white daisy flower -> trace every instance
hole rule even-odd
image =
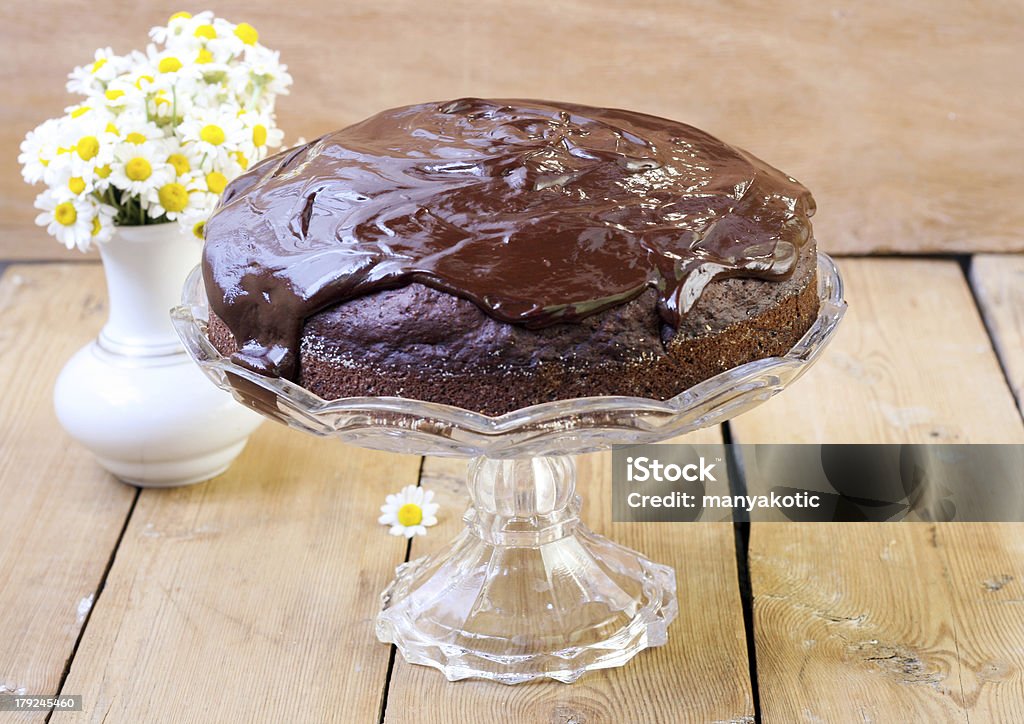
[[[204,238],[204,231],[206,222],[213,210],[215,203],[207,206],[200,196],[194,193],[190,195],[190,199],[193,203],[178,218],[178,223],[185,229],[191,232],[201,242]]]
[[[195,177],[201,173],[199,159],[195,157],[191,147],[182,145],[176,137],[166,139],[164,150],[166,154],[165,160],[174,168],[177,179],[181,182],[186,184],[190,183]]]
[[[121,142],[138,146],[142,145],[157,146],[164,142],[167,137],[166,131],[154,122],[149,120],[144,114],[136,112],[122,113],[118,119],[116,126],[118,138]]]
[[[113,53],[111,47],[96,49],[93,62],[84,66],[76,67],[69,75],[69,79],[66,85],[68,92],[88,95],[102,91],[107,83],[122,72],[126,65],[126,59]]]
[[[175,179],[175,169],[166,159],[163,149],[153,144],[136,144],[128,142],[120,144],[115,150],[109,181],[112,185],[132,196],[138,196],[144,201],[150,197],[152,191]]]
[[[396,536],[403,535],[407,538],[426,534],[426,527],[435,525],[437,521],[436,514],[440,506],[433,502],[433,491],[427,491],[421,487],[409,485],[396,494],[388,495],[385,504],[380,508],[382,515],[377,519],[380,524],[390,526],[389,533]]]
[[[202,43],[199,47],[195,48],[193,63],[197,66],[203,77],[208,82],[216,82],[222,77],[226,77],[229,67],[234,55],[230,46],[221,40],[213,39]]]
[[[27,134],[26,138],[21,142],[18,161],[22,166],[22,176],[28,184],[35,184],[42,180],[48,166],[57,153],[58,147],[58,128],[62,119],[48,119]]]
[[[90,100],[100,99],[103,109],[112,114],[120,113],[122,109],[138,107],[143,97],[143,91],[136,85],[135,80],[130,74],[123,74],[111,80],[106,89],[100,96],[92,96]]]
[[[155,43],[173,46],[179,46],[192,40],[196,26],[210,23],[213,19],[213,11],[204,11],[193,15],[187,12],[179,12],[174,14],[169,18],[166,26],[157,26],[152,28],[149,33],[150,37]]]
[[[109,163],[94,167],[91,181],[93,186],[93,190],[101,194],[105,192],[110,186],[110,176],[112,172],[112,165]]]
[[[96,213],[96,202],[89,197],[77,197],[52,191],[48,189],[37,196],[34,206],[42,211],[35,219],[36,224],[47,228],[48,233],[55,237],[69,249],[77,247],[83,250],[88,249],[91,240],[92,220]]]
[[[206,173],[201,172],[194,175],[190,182],[189,189],[196,193],[209,195],[211,198],[207,200],[208,205],[215,205],[229,182],[238,173],[226,174],[216,170],[212,170]]]
[[[213,22],[218,34],[218,39],[225,43],[231,50],[233,55],[241,54],[251,49],[259,47],[259,34],[255,27],[246,22],[235,24],[217,17]]]
[[[130,72],[120,77],[130,84],[144,97],[155,90],[156,79],[159,75],[155,68],[150,67],[147,65],[137,65],[132,68]]]
[[[229,182],[242,172],[242,168],[233,160],[226,166],[206,172],[200,171],[192,175],[191,181],[187,185],[190,195],[190,207],[187,213],[192,223],[187,226],[195,232],[195,223],[201,221],[205,222],[219,202],[222,194]]]
[[[249,111],[241,114],[239,118],[245,130],[245,134],[240,149],[250,161],[257,161],[265,158],[269,150],[279,147],[283,140],[284,135],[282,130],[277,128],[270,116],[253,111]]]
[[[66,193],[76,197],[84,196],[92,193],[95,189],[95,175],[89,170],[83,171],[75,168],[70,164],[64,164],[51,180],[50,188],[59,193]]]
[[[69,164],[72,168],[72,175],[81,176],[91,175],[97,167],[109,164],[113,157],[113,147],[118,138],[109,130],[109,116],[100,109],[84,106],[73,110],[60,126],[58,133],[58,152],[47,167],[44,177],[47,184],[60,183],[64,176],[63,167]]]
[[[230,73],[229,84],[233,93],[246,100],[246,106],[252,108],[272,110],[274,96],[287,94],[293,78],[286,72],[287,66],[279,63],[279,53],[268,51],[252,61],[233,67]]]
[[[176,220],[189,209],[191,195],[186,185],[180,179],[175,178],[152,189],[145,198],[148,216],[153,219],[164,217],[172,221]]]
[[[251,63],[252,74],[261,80],[264,94],[277,95],[287,95],[293,80],[292,76],[287,72],[287,65],[280,62],[280,52],[267,50],[262,56]]]
[[[202,71],[194,64],[195,53],[192,49],[184,47],[175,48],[171,47],[160,50],[150,43],[145,52],[146,63],[157,70],[156,83],[176,83],[180,81],[194,80]]]
[[[171,122],[185,115],[184,100],[179,104],[176,91],[160,88],[146,94],[145,101],[148,116],[159,122]]]
[[[180,124],[177,134],[186,142],[192,144],[195,155],[200,158],[202,167],[207,170],[216,166],[227,164],[232,157],[232,153],[238,151],[245,137],[245,130],[237,115],[237,108],[229,104],[216,108],[198,109]]]
[[[103,243],[109,240],[113,235],[115,228],[114,220],[117,213],[117,209],[109,204],[99,203],[95,206],[96,212],[92,219],[90,231],[90,243]]]

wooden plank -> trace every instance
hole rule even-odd
[[[365,451],[267,422],[256,432],[242,456],[227,473],[212,482],[188,488],[142,492],[63,691],[84,695],[85,715],[56,715],[53,720],[206,722],[213,721],[375,721],[380,709],[391,649],[376,641],[373,622],[381,591],[406,553],[406,541],[392,537],[375,521],[386,494],[416,481],[420,458]]]
[[[734,422],[732,427],[749,442],[895,442],[986,443],[1015,442],[1022,440],[1022,424],[969,289],[958,264],[954,261],[841,259],[837,261],[845,283],[849,310],[833,342],[813,369],[792,388]]]
[[[753,524],[749,555],[754,604],[758,680],[763,721],[1001,721],[1021,718],[1024,622],[1017,605],[1000,601],[1020,597],[1022,524]],[[1023,442],[1024,431],[958,264],[941,261],[844,260],[839,264],[846,280],[850,311],[834,342],[815,369],[778,398],[730,423],[736,441],[744,442]],[[989,590],[1001,582],[1014,586],[1007,592]]]
[[[808,184],[819,200],[818,238],[832,252],[1024,250],[1024,207],[1016,201],[1024,167],[1024,135],[1014,132],[1024,111],[1022,50],[1024,31],[1016,4],[994,1],[966,4],[953,1],[869,4],[845,7],[791,0],[768,4],[654,0],[626,5],[614,0],[522,1],[512,13],[500,0],[380,1],[370,6],[320,0],[304,4],[301,12],[280,3],[233,0],[216,5],[219,15],[255,24],[266,44],[281,51],[295,78],[294,92],[279,103],[280,119],[289,139],[326,132],[393,105],[476,94],[553,98],[635,109],[684,120],[749,149]],[[68,255],[32,226],[32,190],[19,181],[16,147],[27,130],[67,106],[64,77],[74,63],[87,61],[96,47],[112,45],[119,52],[145,46],[147,29],[181,7],[174,2],[106,4],[100,13],[94,5],[47,0],[15,0],[5,6],[5,22],[0,28],[0,62],[10,100],[0,111],[0,230],[0,256]]]
[[[578,458],[579,490],[584,498],[584,520],[591,528],[676,569],[680,600],[680,616],[669,630],[669,644],[641,653],[624,667],[587,673],[571,687],[553,682],[511,687],[475,679],[449,684],[437,670],[408,664],[398,655],[388,693],[385,721],[391,724],[464,721],[515,722],[531,721],[580,722],[669,721],[673,722],[754,721],[746,651],[744,627],[738,588],[732,525],[717,523],[612,524],[611,520],[610,455],[603,453]],[[469,502],[464,483],[465,462],[426,458],[421,484],[435,491],[444,516],[426,537],[414,539],[411,554],[414,558],[437,550],[462,528],[461,514]],[[716,427],[680,439],[692,443],[721,443],[720,431]]]
[[[96,333],[106,315],[101,271],[95,266],[50,265],[45,267],[13,265],[0,277],[0,390],[0,570],[0,691],[54,695],[97,591],[135,497],[135,489],[118,483],[93,462],[91,454],[68,439],[59,426],[52,408],[51,395],[56,376],[68,357]],[[28,715],[23,720],[44,718]]]
[[[1005,373],[1016,398],[1020,410],[1024,414],[1024,256],[1014,255],[975,255],[971,261],[971,283]]]

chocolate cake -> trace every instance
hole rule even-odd
[[[265,160],[231,183],[205,229],[204,277],[211,308],[209,334],[214,345],[237,363],[262,374],[289,378],[325,399],[358,396],[396,396],[439,402],[493,415],[551,400],[603,394],[667,399],[724,370],[755,359],[783,354],[805,333],[817,314],[816,255],[809,219],[815,208],[809,192],[791,177],[689,125],[635,112],[540,101],[463,99],[393,109]]]

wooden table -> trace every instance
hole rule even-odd
[[[548,683],[509,687],[476,681],[448,683],[434,670],[409,665],[373,635],[378,596],[398,563],[431,551],[453,534],[466,501],[459,462],[371,452],[265,423],[231,471],[208,483],[175,490],[137,490],[114,481],[60,431],[51,408],[51,388],[63,361],[99,329],[105,315],[101,268],[93,263],[11,264],[0,279],[0,618],[0,684],[11,690],[84,695],[85,712],[53,715],[53,720],[111,721],[566,722],[795,722],[1010,721],[1024,718],[1024,524],[611,524],[608,456],[585,456],[579,466],[591,526],[677,569],[681,607],[666,647],[642,653],[625,668],[588,674],[573,686]],[[981,255],[968,259],[841,258],[851,309],[834,343],[815,369],[786,393],[722,428],[699,431],[694,440],[757,442],[1024,442],[1019,406],[1024,378],[1024,257]],[[440,526],[408,545],[374,522],[385,494],[417,481],[436,490],[443,507]],[[45,715],[6,715],[11,720],[44,720]]]

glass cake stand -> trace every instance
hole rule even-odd
[[[493,417],[445,405],[393,397],[360,397],[327,401],[290,382],[257,375],[222,356],[207,339],[208,305],[199,267],[186,280],[181,306],[172,310],[172,320],[188,352],[212,381],[245,405],[294,428],[371,448],[411,454],[472,457],[468,478],[471,501],[462,533],[438,553],[400,565],[390,586],[384,591],[375,629],[381,642],[394,643],[409,662],[439,668],[449,680],[478,677],[510,684],[545,678],[571,683],[588,670],[622,665],[641,650],[667,642],[667,627],[677,613],[675,571],[588,530],[579,520],[580,499],[575,493],[575,466],[570,456],[623,444],[654,442],[727,420],[767,400],[799,377],[814,362],[833,335],[845,311],[841,278],[830,257],[818,254],[819,316],[803,338],[784,356],[758,360],[723,372],[666,401],[625,397],[595,397],[549,402]]]

